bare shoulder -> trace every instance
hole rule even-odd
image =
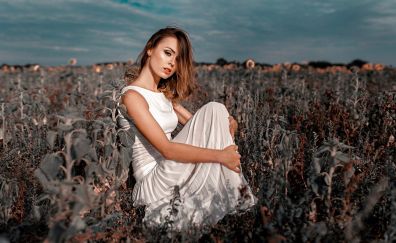
[[[148,104],[144,97],[136,91],[132,90],[127,90],[124,94],[122,98],[122,103],[126,106],[127,112],[130,118],[132,118],[136,127],[145,138],[165,157],[169,145],[169,141],[164,132],[160,126],[150,112]]]
[[[141,107],[148,109],[149,107],[147,102],[143,96],[138,92],[134,90],[128,90],[122,95],[121,100],[122,104],[124,104],[127,108],[133,106],[138,108]]]

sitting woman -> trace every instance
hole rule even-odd
[[[136,183],[133,190],[134,206],[146,205],[144,221],[148,226],[159,226],[171,218],[174,229],[184,229],[191,226],[199,226],[215,224],[228,213],[234,213],[241,209],[247,209],[254,205],[257,199],[252,193],[250,188],[241,172],[240,163],[240,155],[234,142],[234,135],[237,125],[223,104],[215,102],[210,102],[203,106],[193,115],[181,105],[180,101],[188,97],[195,87],[192,48],[187,34],[182,29],[169,27],[160,30],[153,34],[146,44],[138,59],[140,66],[137,77],[123,89],[121,102],[126,107],[127,115],[121,117],[119,124],[122,128],[134,130],[135,141],[133,145],[133,156],[132,165]],[[180,122],[185,127],[172,139],[171,134]],[[170,210],[171,202],[175,202],[175,196],[179,202],[178,211]]]

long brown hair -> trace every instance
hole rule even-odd
[[[148,56],[147,51],[150,49],[155,48],[162,39],[166,37],[173,37],[177,38],[179,47],[178,53],[180,54],[176,58],[176,66],[177,64],[176,72],[170,77],[166,79],[161,79],[158,85],[158,89],[165,94],[165,96],[173,102],[184,99],[191,95],[192,93],[197,87],[195,80],[195,73],[193,65],[193,55],[191,43],[187,33],[181,29],[176,27],[167,27],[159,30],[150,37],[141,53],[140,53],[136,62],[140,65],[139,74],[146,63]]]

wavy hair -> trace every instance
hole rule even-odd
[[[150,37],[141,53],[138,56],[137,62],[140,67],[138,73],[140,74],[148,59],[147,51],[150,49],[155,48],[162,39],[166,37],[175,37],[178,41],[178,52],[179,54],[176,58],[176,72],[170,77],[166,79],[161,79],[158,85],[158,89],[165,94],[165,96],[173,102],[185,99],[190,96],[197,87],[195,80],[195,73],[193,63],[193,53],[191,43],[187,33],[181,29],[176,27],[167,27],[159,30]]]

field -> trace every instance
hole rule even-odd
[[[149,229],[142,226],[143,208],[134,208],[130,199],[134,181],[130,172],[131,145],[133,141],[128,133],[118,130],[115,121],[120,88],[124,85],[123,75],[126,67],[122,65],[103,65],[92,67],[67,66],[63,67],[37,67],[22,71],[0,71],[0,233],[0,238],[13,242],[62,241],[151,241],[274,242],[357,242],[361,241],[392,242],[396,237],[396,70],[389,67],[376,71],[353,68],[349,71],[318,71],[312,68],[292,69],[281,66],[275,71],[266,71],[260,67],[246,69],[237,67],[197,66],[197,79],[200,87],[191,98],[183,103],[192,113],[209,101],[223,102],[240,125],[236,137],[244,173],[259,201],[253,210],[237,215],[228,216],[211,228],[187,232],[166,234],[167,228]],[[181,130],[179,125],[174,134]]]

